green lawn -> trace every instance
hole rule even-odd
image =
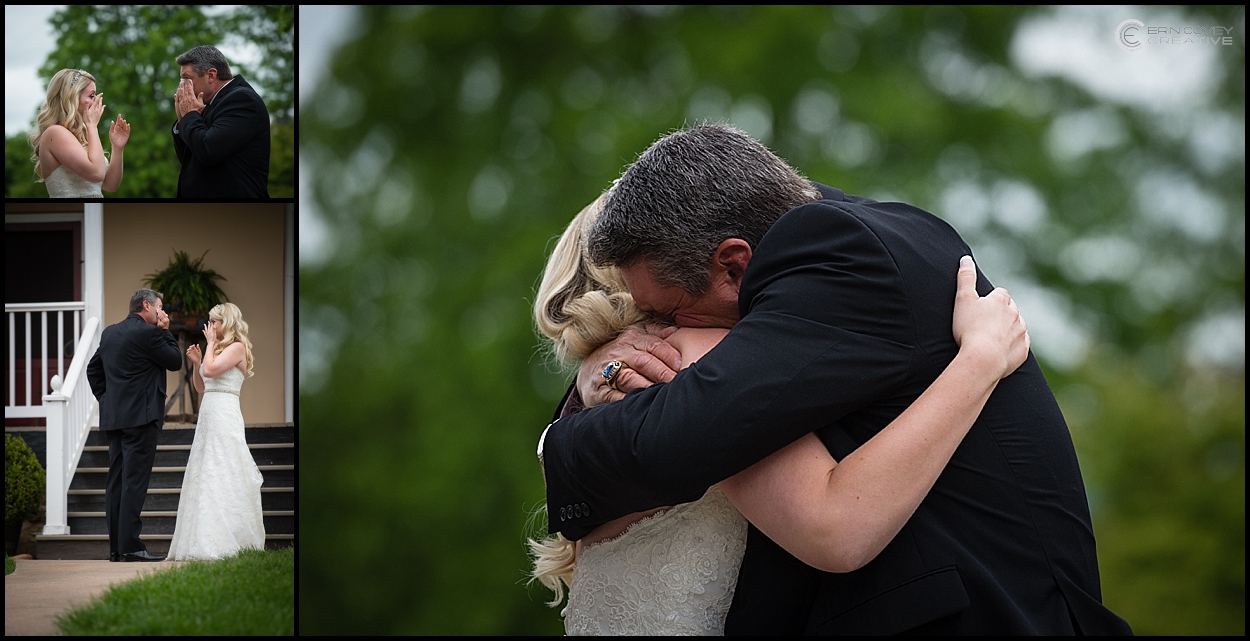
[[[14,571],[15,567],[15,561],[6,554],[5,557],[5,574],[6,576],[10,574]]]
[[[278,551],[242,550],[238,555],[218,561],[190,563],[115,586],[88,604],[59,618],[57,623],[63,635],[294,635],[294,547]]]

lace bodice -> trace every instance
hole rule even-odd
[[[205,392],[224,392],[233,394],[238,396],[245,376],[239,368],[235,366],[213,378],[203,377],[204,382]]]
[[[746,544],[747,522],[716,486],[697,501],[677,506],[637,522],[619,536],[584,548],[576,564],[567,605],[563,612],[567,635],[722,635],[736,585],[739,569]]]
[[[44,181],[48,189],[49,196],[53,198],[103,198],[101,183],[91,183],[70,171],[65,165],[59,165]],[[105,163],[106,173],[108,165],[107,157]]]

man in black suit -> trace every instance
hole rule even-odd
[[[951,332],[956,265],[971,250],[947,223],[909,204],[877,202],[809,182],[761,145],[732,127],[713,125],[673,133],[653,145],[620,177],[588,235],[588,254],[595,263],[619,266],[638,307],[681,326],[732,327],[727,336],[694,366],[673,377],[661,363],[666,349],[654,336],[634,331],[587,357],[559,417],[540,439],[548,494],[549,530],[576,540],[600,524],[630,513],[696,500],[712,485],[741,471],[813,430],[839,462],[897,417],[932,383],[959,351]],[[1032,354],[1018,370],[1000,381],[979,417],[914,515],[878,556],[856,571],[823,573],[800,563],[752,526],[726,628],[727,634],[1130,634],[1129,625],[1102,605],[1093,533],[1081,475],[1065,421]],[[614,359],[628,366],[608,382],[600,372]],[[994,289],[984,275],[977,274],[981,296]],[[595,407],[575,412],[579,397]]]
[[[178,118],[172,130],[176,153],[181,164],[177,198],[268,198],[267,186],[270,150],[270,118],[264,102],[242,76],[232,75],[223,54],[213,46],[198,46],[179,56],[176,61],[181,67],[181,79],[175,97],[175,107]]]
[[[109,468],[106,484],[106,519],[108,523],[111,561],[161,561],[165,557],[149,553],[140,538],[142,527],[140,515],[146,496],[156,452],[158,432],[162,428],[166,395],[166,370],[179,371],[183,364],[178,344],[168,329],[169,319],[162,309],[162,295],[149,289],[139,289],[131,298],[128,317],[103,331],[97,352],[89,362],[87,373],[89,384],[100,405],[100,431],[107,435],[109,446]]]

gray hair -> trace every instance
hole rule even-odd
[[[177,57],[176,62],[179,66],[190,64],[198,76],[204,76],[209,68],[217,68],[217,78],[221,80],[228,80],[232,78],[232,74],[224,56],[217,48],[207,45],[202,45],[193,48]]]
[[[611,188],[602,211],[587,234],[587,253],[596,265],[628,266],[641,258],[647,260],[656,282],[663,286],[678,286],[698,296],[709,288],[709,263],[718,246],[728,238],[742,238],[754,249],[776,220],[792,208],[821,198],[809,180],[744,132],[727,124],[706,124],[668,134],[641,154]]]
[[[163,294],[150,289],[138,289],[132,296],[129,307],[129,312],[134,313],[143,312],[143,301],[148,301],[152,307],[155,307],[157,299],[163,299]]]

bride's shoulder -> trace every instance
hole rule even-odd
[[[59,124],[54,124],[47,127],[44,131],[41,137],[42,142],[54,145],[70,144],[81,145],[81,143],[73,133],[63,125]]]
[[[729,330],[720,328],[680,328],[669,336],[665,340],[675,347],[681,354],[684,367],[697,360],[722,340]]]
[[[242,342],[235,341],[221,350],[221,356],[229,360],[235,360],[237,365],[237,361],[244,361],[246,357],[246,351]]]
[[[63,125],[59,124],[52,124],[45,129],[42,135],[45,139],[54,136],[59,136],[66,135],[70,136],[74,135]]]

